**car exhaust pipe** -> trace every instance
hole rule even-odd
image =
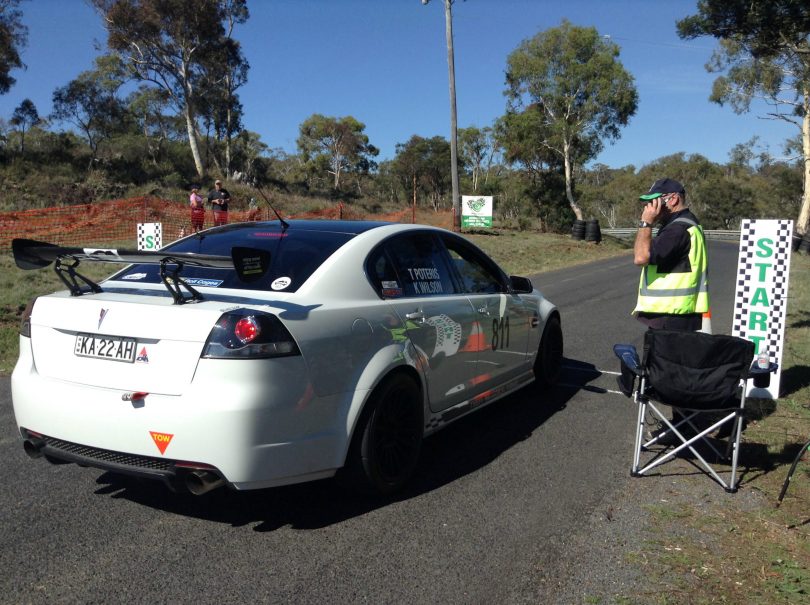
[[[42,457],[44,455],[42,451],[43,448],[46,444],[44,440],[35,438],[31,438],[24,440],[23,445],[24,451],[30,458],[34,459]]]
[[[185,486],[191,494],[198,496],[220,487],[225,484],[225,480],[221,477],[212,472],[203,470],[195,470],[186,474],[185,481]]]

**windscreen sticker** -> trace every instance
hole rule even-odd
[[[139,280],[143,279],[147,277],[147,273],[141,273],[143,272],[139,273],[134,273],[121,277],[121,280]]]
[[[219,287],[223,282],[223,280],[210,279],[202,278],[183,278],[183,281],[190,285],[196,286]]]
[[[287,236],[287,234],[283,232],[253,232],[251,235],[254,237],[278,238],[283,238]]]
[[[290,277],[280,277],[272,282],[271,286],[272,290],[276,291],[286,289],[290,285],[292,281]]]
[[[403,292],[399,285],[397,281],[390,281],[383,280],[381,283],[381,290],[382,296],[389,297],[397,297],[402,296]]]
[[[155,444],[162,455],[164,454],[174,435],[159,432],[149,431],[150,434]]]
[[[259,274],[263,273],[261,257],[257,256],[253,257],[245,257],[241,259],[242,274],[246,275]]]

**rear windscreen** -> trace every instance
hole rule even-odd
[[[231,249],[236,246],[262,249],[270,253],[270,267],[262,279],[248,283],[241,281],[234,270],[185,266],[180,274],[181,278],[193,287],[211,287],[295,292],[323,262],[355,234],[319,231],[295,230],[283,231],[269,227],[258,227],[254,229],[246,229],[242,227],[193,236],[167,246],[162,250],[178,252],[189,252],[216,255],[231,256]],[[135,264],[114,275],[109,279],[130,282],[134,285],[144,283],[161,283],[159,265]],[[171,270],[175,265],[168,265]]]

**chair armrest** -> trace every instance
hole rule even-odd
[[[637,376],[642,376],[643,373],[639,356],[635,346],[627,344],[616,344],[613,348],[614,353],[624,364],[628,368]]]
[[[769,368],[763,368],[759,367],[756,358],[752,363],[748,371],[749,377],[753,377],[759,375],[774,373],[778,370],[778,364],[774,362],[769,362]]]

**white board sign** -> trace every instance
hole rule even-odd
[[[766,388],[758,388],[753,385],[753,380],[748,381],[746,396],[758,398],[778,399],[782,366],[787,306],[793,221],[787,220],[746,220],[742,220],[732,331],[733,335],[753,341],[756,347],[755,354],[767,353],[769,361],[779,364],[779,369],[770,377],[770,385]]]
[[[477,227],[492,228],[493,202],[493,196],[462,196],[461,224],[462,228],[473,228]]]

